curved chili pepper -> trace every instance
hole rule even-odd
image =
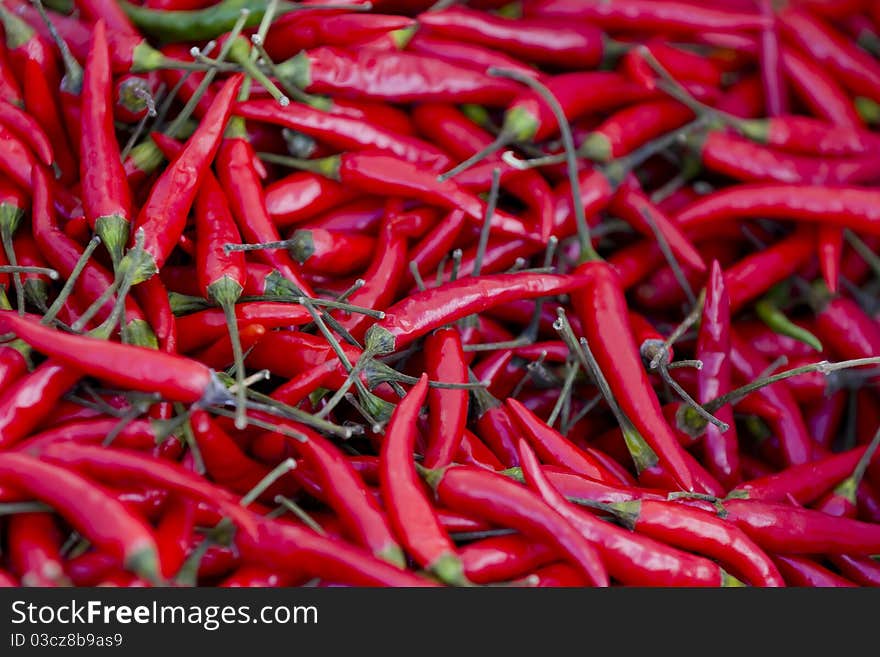
[[[248,324],[259,323],[269,329],[300,325],[311,322],[311,316],[305,308],[286,303],[266,301],[241,303],[235,306],[236,319],[240,327]],[[226,331],[226,320],[223,311],[219,309],[208,309],[176,318],[177,330],[180,338],[178,348],[181,353],[188,353],[197,348],[204,347],[222,337]]]
[[[262,0],[224,0],[203,9],[181,10],[161,10],[138,6],[123,0],[118,0],[118,4],[133,24],[143,31],[157,36],[169,42],[182,41],[209,40],[229,31],[239,18],[243,8],[249,11],[245,27],[255,27],[262,19],[268,4]]]
[[[831,74],[823,67],[813,60],[803,56],[795,50],[782,45],[783,64],[787,80],[801,99],[815,115],[822,117],[834,124],[854,128],[864,126],[852,102]]]
[[[113,444],[124,448],[145,451],[155,447],[159,434],[152,421],[136,419],[119,428],[120,420],[113,418],[97,418],[93,419],[69,421],[29,436],[15,445],[15,450],[37,455],[47,446],[57,442],[69,441],[81,443],[99,443],[105,440],[109,435],[114,434]]]
[[[190,545],[192,535],[195,529],[196,505],[190,501],[172,497],[164,506],[161,518],[156,527],[156,539],[159,551],[162,577],[172,578],[177,575],[186,558]]]
[[[310,93],[338,95],[354,99],[368,99],[407,103],[428,101],[473,103],[490,106],[503,106],[517,94],[517,85],[507,80],[491,77],[481,72],[415,53],[395,52],[384,52],[366,49],[348,51],[335,47],[323,46],[304,51],[276,66],[277,73],[284,80]]]
[[[880,526],[855,520],[830,516],[824,513],[777,503],[733,499],[724,501],[722,516],[739,527],[765,550],[785,554],[841,554],[870,555],[880,551]]]
[[[843,36],[810,14],[788,6],[777,14],[783,36],[806,52],[821,66],[827,67],[836,76],[853,92],[880,102],[880,65],[868,54],[850,42]]]
[[[413,461],[416,436],[415,421],[427,393],[428,375],[423,374],[419,382],[397,406],[388,424],[380,455],[380,488],[386,509],[393,528],[409,554],[423,567],[433,572],[442,579],[452,584],[465,583],[462,563],[456,553],[455,546],[441,525],[423,489]]]
[[[448,156],[430,143],[405,135],[399,135],[383,126],[342,115],[336,115],[301,104],[292,104],[282,108],[275,100],[265,99],[239,103],[234,110],[235,114],[244,118],[280,125],[309,135],[332,147],[342,150],[380,150],[429,169],[442,170],[450,164]]]
[[[574,19],[585,19],[607,30],[627,30],[637,26],[639,30],[646,31],[698,32],[703,31],[731,32],[754,31],[761,29],[767,24],[767,19],[759,14],[738,12],[721,8],[707,8],[684,2],[654,2],[650,0],[616,0],[612,4],[599,0],[541,0],[526,7],[526,15],[545,16]]]
[[[826,348],[845,359],[852,359],[870,357],[880,354],[880,325],[873,318],[866,314],[858,304],[849,298],[841,296],[834,296],[818,302],[819,309],[816,314],[815,329]]]
[[[830,160],[826,157],[812,157],[787,153],[778,153],[747,140],[718,132],[711,132],[699,146],[703,165],[716,172],[746,182],[772,181],[776,182],[818,184],[856,184],[875,180],[878,176],[877,156],[858,156]]]
[[[626,155],[632,152],[649,141],[681,127],[694,118],[693,112],[677,101],[666,99],[659,99],[637,103],[619,110],[603,121],[598,127],[591,131],[577,152],[597,162],[607,162]]]
[[[586,284],[572,293],[572,302],[588,342],[620,408],[670,471],[675,480],[686,490],[692,490],[694,486],[693,476],[682,455],[683,450],[674,437],[662,414],[658,400],[649,382],[629,325],[626,303],[616,274],[610,266],[603,262],[587,262],[574,271],[586,277]]]
[[[704,364],[698,373],[699,394],[696,401],[705,403],[730,391],[732,387],[732,376],[730,358],[730,302],[718,262],[714,261],[711,267],[696,346],[695,357]],[[739,451],[732,407],[728,405],[719,410],[714,415],[729,426],[728,430],[723,432],[714,424],[710,423],[703,438],[704,452],[709,470],[727,489],[740,481],[738,457]]]
[[[473,278],[462,278],[435,288],[414,294],[396,303],[386,311],[385,318],[370,327],[366,336],[367,348],[380,353],[388,353],[398,350],[434,329],[472,314],[479,313],[498,304],[514,300],[551,296],[571,292],[587,282],[584,276],[569,276],[546,274],[498,274]]]
[[[839,391],[824,398],[807,410],[804,418],[808,431],[818,445],[829,450],[835,438],[838,434],[847,404],[847,397],[845,391]]]
[[[280,17],[273,22],[266,36],[265,43],[266,50],[273,59],[278,60],[293,56],[302,50],[327,45],[351,47],[388,33],[408,28],[414,25],[414,20],[406,16],[370,13],[334,12],[326,10],[310,10],[304,8],[298,11]]]
[[[265,190],[265,200],[267,211],[276,225],[281,228],[307,220],[325,211],[341,205],[356,198],[359,192],[325,177],[308,171],[298,171],[276,181],[267,186]]]
[[[842,575],[863,586],[867,586],[876,587],[880,586],[880,569],[874,559],[869,557],[856,557],[848,555],[831,555],[829,560],[840,571]]]
[[[743,218],[759,217],[810,222],[847,227],[857,232],[863,232],[876,235],[880,233],[879,193],[875,189],[856,187],[835,187],[832,192],[826,187],[818,185],[795,184],[787,185],[755,183],[733,186],[706,196],[687,207],[677,215],[677,221],[686,231],[708,222],[715,223]]]
[[[660,500],[638,500],[610,506],[626,526],[635,531],[667,544],[712,557],[729,567],[736,574],[743,577],[754,586],[773,587],[785,586],[785,582],[770,558],[750,539],[739,529],[721,521],[710,512]]]
[[[829,570],[810,558],[793,555],[773,555],[773,560],[789,586],[812,587],[820,587],[824,588],[835,587],[856,587],[855,583]]]
[[[222,337],[212,344],[190,355],[195,359],[216,370],[220,370],[234,365],[235,358],[231,338],[227,335]],[[239,331],[239,336],[242,352],[246,353],[253,348],[265,337],[267,330],[263,325],[256,323],[242,327]]]
[[[409,587],[431,586],[430,581],[375,558],[347,543],[323,537],[307,529],[288,524],[263,521],[258,526],[258,534],[255,540],[248,539],[240,541],[240,548],[245,559],[286,572],[303,572],[330,581],[362,586]]]
[[[576,447],[563,436],[547,425],[515,399],[510,398],[505,401],[508,412],[514,419],[531,448],[535,450],[544,462],[564,467],[575,473],[609,484],[619,484],[618,478],[612,475],[589,453]]]
[[[42,163],[48,166],[54,161],[53,149],[49,139],[37,121],[17,106],[7,101],[5,95],[4,100],[0,100],[0,122],[15,133],[22,141],[26,143],[40,159]]]
[[[493,582],[506,581],[522,576],[534,569],[554,562],[559,558],[548,544],[530,540],[519,534],[514,534],[487,538],[472,542],[461,548],[460,553],[467,577],[476,584],[489,584]]]
[[[244,77],[236,74],[226,82],[193,136],[189,139],[181,152],[162,174],[154,185],[135,222],[135,230],[142,230],[145,237],[144,249],[152,261],[143,266],[144,270],[140,277],[144,280],[160,269],[173,250],[184,228],[187,216],[195,198],[199,187],[218,149],[231,113],[232,103]]]
[[[129,226],[132,202],[131,195],[121,162],[114,126],[111,96],[111,74],[104,20],[98,20],[94,27],[93,40],[86,63],[82,94],[82,109],[83,123],[81,137],[82,150],[89,156],[80,160],[80,173],[83,204],[89,224],[101,238],[113,258],[114,264],[118,264],[122,257],[123,250],[129,238]]]
[[[62,538],[61,533],[51,514],[45,513],[21,513],[12,515],[9,519],[7,529],[7,550],[11,569],[18,575],[23,586],[40,586],[47,587],[63,585],[67,582],[62,563],[63,559],[61,552]]]
[[[352,535],[378,558],[403,568],[405,561],[402,550],[392,534],[393,520],[384,516],[376,500],[352,465],[338,449],[320,435],[300,425],[296,425],[296,430],[306,435],[306,441],[296,442],[293,447],[316,473],[327,504],[334,509],[342,522]]]
[[[254,164],[256,156],[244,132],[242,119],[233,119],[225,138],[220,146],[217,160],[218,178],[222,184],[242,236],[249,242],[256,243],[279,241],[280,236],[267,211],[260,178]],[[259,258],[274,267],[288,280],[308,296],[313,296],[310,287],[302,277],[299,267],[284,250],[264,250],[258,252]]]
[[[559,491],[535,463],[524,463],[529,485],[536,490],[543,500],[570,522],[581,534],[595,545],[610,575],[623,583],[644,586],[718,586],[734,582],[717,565],[704,558],[681,551],[654,540],[605,523],[586,511],[575,506],[562,497]]]
[[[7,59],[7,52],[5,44],[0,44],[0,95],[9,103],[19,107],[23,107],[24,103],[22,94],[19,83],[15,77]]]
[[[107,551],[120,559],[126,566],[151,578],[155,578],[159,567],[158,552],[154,537],[147,524],[126,511],[124,507],[99,487],[80,476],[63,468],[21,454],[6,452],[0,456],[0,481],[52,506],[85,537],[100,549]]]
[[[427,447],[424,457],[424,463],[427,468],[445,467],[452,462],[461,443],[468,415],[468,391],[463,389],[457,390],[433,389],[428,392],[429,422],[426,439]],[[461,334],[457,328],[443,328],[430,335],[425,342],[426,372],[430,379],[452,383],[467,383],[468,375],[462,348]]]
[[[156,392],[169,399],[186,402],[208,399],[220,393],[219,385],[211,370],[200,364],[185,358],[140,347],[110,342],[93,338],[66,334],[44,327],[29,317],[21,317],[10,311],[0,311],[0,325],[4,330],[13,332],[37,350],[82,373],[97,376],[127,388],[149,392]]]
[[[481,469],[464,466],[453,466],[437,472],[436,478],[430,477],[429,482],[435,490],[439,500],[446,506],[484,517],[495,524],[512,527],[537,541],[547,543],[561,556],[565,557],[595,586],[608,586],[608,576],[596,549],[576,529],[568,520],[533,492],[501,475]]]
[[[418,25],[428,33],[466,42],[473,42],[503,51],[523,60],[571,68],[592,69],[602,62],[609,44],[601,31],[588,23],[575,23],[551,19],[520,19],[515,21],[464,7],[452,7],[438,11],[430,11],[418,15]]]
[[[501,52],[483,46],[477,43],[469,43],[461,41],[438,38],[419,31],[412,35],[405,45],[405,49],[426,57],[432,57],[459,66],[482,72],[494,67],[517,71],[523,74],[538,77],[541,73],[534,68],[520,61]]]
[[[0,444],[7,447],[25,437],[41,422],[65,393],[82,377],[81,373],[56,360],[48,360],[34,370],[3,389],[0,399]]]
[[[738,123],[736,129],[746,136],[763,144],[789,152],[810,155],[845,156],[875,154],[880,151],[880,137],[870,131],[847,125],[836,124],[808,117],[793,115],[782,115],[763,119],[755,119]]]

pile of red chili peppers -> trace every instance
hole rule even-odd
[[[0,585],[23,586],[710,586],[878,586],[880,580],[880,3],[870,0],[440,0],[144,0],[0,0]]]

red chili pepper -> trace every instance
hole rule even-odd
[[[840,571],[842,575],[862,586],[867,586],[876,587],[880,586],[880,567],[873,558],[867,557],[856,557],[848,555],[832,555],[829,560]]]
[[[281,60],[295,55],[302,50],[324,46],[354,47],[358,44],[397,30],[402,30],[414,25],[414,20],[408,17],[396,15],[319,10],[310,10],[306,7],[278,18],[271,26],[266,36],[265,49],[274,60]]]
[[[18,82],[14,75],[7,58],[7,50],[5,44],[0,44],[0,95],[9,103],[22,108],[24,104],[22,93]]]
[[[524,575],[534,569],[556,561],[558,558],[553,549],[546,544],[530,540],[519,534],[514,534],[487,538],[472,542],[461,548],[460,553],[467,577],[476,584],[488,584],[501,581],[507,581]]]
[[[727,268],[724,274],[724,283],[730,298],[731,311],[735,313],[779,283],[793,275],[808,261],[815,252],[815,232],[808,226],[801,226],[791,235],[768,247],[749,255]]]
[[[461,443],[468,415],[468,391],[463,389],[456,390],[435,388],[428,392],[429,422],[427,436],[427,449],[424,456],[424,465],[429,468],[445,467],[452,462]],[[450,383],[467,383],[468,377],[462,346],[461,334],[457,328],[444,328],[437,331],[426,339],[424,350],[426,361],[426,372],[430,379]]]
[[[101,238],[113,258],[114,264],[118,264],[122,257],[124,248],[129,238],[129,225],[132,208],[131,195],[122,165],[113,120],[111,93],[112,76],[110,67],[104,20],[98,20],[94,27],[92,46],[86,63],[82,94],[82,113],[83,121],[81,137],[82,150],[89,155],[80,161],[80,174],[83,204],[89,224]]]
[[[867,130],[847,125],[833,124],[822,120],[793,115],[783,115],[764,119],[756,119],[739,123],[736,128],[749,138],[772,147],[789,152],[810,155],[847,156],[875,154],[880,151],[880,137]]]
[[[466,103],[473,103],[490,106],[503,106],[517,94],[517,85],[507,80],[490,77],[484,73],[413,53],[387,52],[365,49],[349,51],[334,47],[318,47],[305,51],[276,66],[279,77],[311,93],[337,95],[347,98],[380,100],[405,103],[430,101]]]
[[[807,13],[788,6],[778,13],[778,19],[784,38],[795,44],[812,58],[821,66],[826,67],[836,76],[853,92],[880,102],[880,65],[869,55],[820,20]]]
[[[819,116],[834,124],[854,128],[862,127],[863,123],[847,94],[842,90],[835,77],[824,67],[813,59],[804,56],[794,49],[783,46],[783,64],[787,79],[793,89],[814,115]]]
[[[117,32],[139,36],[139,33],[123,10],[121,6],[112,0],[77,0],[76,5],[88,19],[93,22],[104,21],[109,29]]]
[[[284,228],[292,224],[299,223],[354,199],[358,196],[358,192],[325,177],[311,172],[300,171],[276,181],[265,188],[266,208],[274,223],[280,228]]]
[[[875,356],[880,353],[880,324],[864,312],[858,304],[849,298],[840,295],[818,301],[819,309],[816,314],[815,330],[827,349],[845,359],[855,359]]]
[[[855,583],[829,570],[810,558],[791,555],[773,555],[773,560],[789,586],[812,587],[856,587]]]
[[[629,154],[649,141],[681,127],[693,118],[693,112],[677,101],[666,99],[659,99],[637,103],[619,110],[604,120],[598,127],[591,131],[586,139],[579,148],[580,153],[595,161],[607,162]]]
[[[140,347],[110,342],[93,338],[66,334],[42,326],[31,318],[21,317],[10,311],[0,311],[0,323],[4,330],[13,332],[37,350],[68,366],[86,374],[101,377],[111,382],[131,389],[157,393],[172,400],[191,402],[211,398],[219,393],[220,389],[212,371],[200,364],[185,358]]]
[[[767,24],[767,20],[759,14],[738,12],[721,8],[708,8],[684,2],[666,2],[660,3],[649,0],[616,0],[613,4],[599,0],[541,0],[525,7],[526,15],[545,16],[573,19],[585,19],[607,30],[630,30],[635,28],[641,31],[657,32],[670,31],[680,33],[707,31],[731,32],[754,31],[761,29]]]
[[[715,105],[716,109],[739,118],[748,119],[757,118],[764,115],[764,107],[763,92],[760,78],[756,76],[744,76],[728,88]]]
[[[880,525],[831,516],[821,512],[776,503],[734,499],[724,501],[722,516],[739,527],[765,550],[785,554],[841,554],[870,555],[880,551]]]
[[[495,305],[514,300],[551,296],[570,292],[587,282],[583,277],[546,274],[499,274],[474,278],[463,278],[426,291],[417,293],[396,303],[386,311],[385,318],[371,326],[366,336],[367,348],[383,354],[398,350],[434,329],[472,314],[480,313]]]
[[[113,445],[129,449],[146,451],[155,448],[158,436],[150,420],[134,420],[119,428],[120,421],[115,418],[97,418],[93,419],[70,421],[32,435],[16,444],[14,449],[34,455],[38,455],[46,447],[56,442],[69,441],[79,443],[101,443],[116,429]]]
[[[196,131],[189,139],[181,152],[162,174],[153,187],[135,222],[135,228],[143,231],[145,238],[144,250],[151,256],[154,269],[146,277],[159,270],[173,250],[184,228],[187,216],[206,173],[220,146],[220,142],[229,119],[233,100],[243,79],[240,74],[229,78]]]
[[[235,106],[235,114],[244,118],[278,125],[304,133],[336,149],[343,150],[376,150],[385,151],[397,157],[429,169],[440,171],[450,164],[449,157],[436,147],[415,137],[397,134],[381,125],[343,115],[336,115],[301,104],[294,104],[282,107],[272,99],[246,101]]]
[[[441,525],[422,486],[413,461],[416,437],[415,421],[428,390],[428,377],[424,373],[419,382],[397,406],[388,424],[380,455],[380,487],[385,507],[393,528],[409,554],[421,566],[433,572],[443,580],[453,584],[461,584],[465,582],[462,563],[457,555],[455,546]]]
[[[261,181],[254,165],[256,156],[243,131],[244,126],[240,119],[234,119],[220,148],[217,161],[218,177],[229,200],[230,207],[243,237],[250,242],[257,243],[279,241],[280,236],[267,211]],[[259,258],[277,269],[283,276],[308,296],[313,296],[310,287],[302,277],[298,266],[284,250],[264,250],[258,252]]]
[[[561,466],[575,473],[609,484],[619,484],[618,479],[610,473],[589,453],[576,447],[562,435],[547,425],[514,398],[506,399],[507,411],[517,424],[532,449],[536,450],[541,459],[546,463]]]
[[[588,512],[569,503],[543,473],[534,460],[523,464],[529,485],[536,490],[543,500],[561,514],[588,540],[595,544],[610,575],[625,584],[645,586],[720,586],[731,581],[728,576],[709,560],[669,547],[664,544],[603,522]]]
[[[608,586],[608,576],[596,549],[576,529],[568,520],[533,492],[501,475],[477,468],[458,466],[436,471],[437,475],[430,483],[435,490],[439,500],[446,506],[484,517],[494,524],[512,527],[537,541],[546,543],[578,569],[594,586]],[[519,451],[522,457],[522,444]]]
[[[67,584],[67,579],[64,573],[63,560],[61,553],[62,538],[61,533],[51,514],[45,513],[20,513],[11,515],[7,527],[7,547],[10,566],[20,579],[23,586],[34,586],[51,587]]]
[[[181,353],[187,353],[199,348],[204,347],[222,337],[226,331],[226,322],[224,312],[218,309],[208,309],[176,318],[177,330],[180,337],[178,348]],[[305,308],[285,303],[268,301],[240,303],[235,306],[236,317],[240,327],[253,323],[260,323],[268,329],[300,325],[311,322],[311,316]]]
[[[120,559],[126,566],[155,579],[159,566],[156,542],[148,525],[126,511],[120,503],[108,496],[104,490],[80,476],[64,468],[42,462],[26,455],[6,452],[0,456],[0,481],[50,505],[85,537],[100,549],[105,550]]]
[[[714,261],[706,287],[706,295],[701,318],[695,357],[704,364],[698,373],[699,391],[697,401],[705,403],[731,391],[732,377],[730,358],[730,304],[720,266]],[[728,489],[740,480],[739,465],[739,449],[732,407],[726,404],[713,415],[730,426],[724,433],[714,424],[708,423],[703,439],[704,453],[709,471]]]
[[[304,572],[328,581],[359,586],[417,587],[432,585],[430,581],[375,558],[347,543],[323,537],[307,529],[288,524],[263,521],[258,526],[259,533],[255,540],[242,540],[240,547],[244,558],[284,572]]]
[[[847,394],[843,391],[839,391],[823,398],[806,411],[804,419],[809,433],[818,445],[829,450],[841,426],[847,404]]]
[[[442,37],[485,45],[508,53],[523,60],[569,68],[594,69],[601,63],[610,45],[601,31],[590,24],[560,20],[535,18],[511,20],[463,7],[452,7],[438,11],[431,11],[420,14],[417,19],[419,28]]]
[[[714,224],[735,219],[756,217],[811,222],[850,228],[857,232],[863,232],[875,235],[880,234],[880,216],[877,212],[880,195],[874,189],[855,187],[836,187],[832,190],[825,186],[797,184],[787,185],[757,183],[733,186],[706,196],[687,207],[677,216],[677,222],[687,231],[709,222]]]
[[[54,156],[51,143],[42,128],[36,120],[17,106],[5,99],[0,101],[0,123],[15,132],[16,136],[28,145],[44,164],[50,166],[54,160]]]
[[[0,445],[7,447],[27,436],[47,415],[64,394],[81,378],[82,374],[56,360],[48,360],[40,365],[31,373],[21,377],[11,385],[4,388],[0,400]]]
[[[674,437],[662,414],[658,400],[649,382],[629,325],[626,303],[617,276],[612,268],[604,262],[587,262],[574,272],[586,276],[586,284],[572,294],[572,303],[583,327],[584,334],[620,408],[668,469],[679,485],[686,490],[692,490],[694,486],[693,474],[683,459],[683,450]]]
[[[771,424],[779,438],[787,465],[798,465],[812,460],[812,442],[808,434],[799,408],[787,388],[779,386],[768,386],[757,392],[780,410],[780,418]],[[745,380],[755,380],[766,370],[769,364],[750,345],[740,338],[734,328],[731,345],[731,363],[735,373]]]
[[[480,72],[484,72],[493,67],[515,70],[525,75],[536,77],[540,76],[540,72],[519,60],[500,52],[476,43],[467,43],[462,41],[442,39],[427,35],[420,31],[415,33],[405,44],[405,49],[426,57],[436,58],[454,65],[468,68]]]
[[[224,369],[234,365],[235,358],[230,337],[227,335],[222,337],[212,344],[190,355],[192,358],[216,370]],[[265,337],[267,330],[263,325],[256,323],[242,327],[239,331],[239,336],[242,352],[246,353],[253,348]]]
[[[176,575],[185,561],[189,548],[192,535],[195,529],[196,506],[190,501],[172,497],[163,508],[162,516],[156,527],[156,539],[159,551],[162,576],[167,579],[172,578]]]

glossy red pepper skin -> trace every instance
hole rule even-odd
[[[11,515],[8,521],[7,530],[7,541],[8,559],[12,570],[19,578],[23,586],[33,586],[52,587],[67,584],[62,561],[61,548],[63,537],[51,514],[47,513],[20,513]]]
[[[410,556],[423,567],[434,571],[444,579],[454,581],[462,577],[461,564],[456,554],[455,545],[441,525],[418,476],[413,459],[416,437],[415,420],[427,393],[428,376],[423,374],[419,382],[396,408],[389,423],[380,453],[380,488],[385,508],[392,526]]]
[[[527,7],[526,15],[547,16],[572,19],[586,19],[606,30],[627,30],[635,26],[644,31],[669,31],[683,33],[706,31],[730,32],[755,31],[765,26],[767,22],[760,14],[739,12],[720,8],[703,7],[683,2],[654,2],[650,0],[618,0],[612,4],[600,0],[542,0]]]
[[[304,9],[279,17],[272,25],[266,36],[265,49],[276,62],[295,55],[302,50],[330,45],[345,47],[352,47],[382,35],[412,26],[415,22],[410,17],[396,15],[319,10]]]
[[[773,560],[789,586],[806,587],[820,587],[824,588],[837,587],[856,587],[855,583],[837,574],[822,566],[814,560],[807,557],[792,555],[774,555]]]
[[[778,13],[779,22],[785,39],[795,44],[816,61],[820,66],[827,67],[852,92],[880,102],[880,65],[871,56],[853,44],[848,39],[808,13],[792,8],[787,8]]]
[[[821,512],[793,507],[789,505],[751,500],[729,500],[724,503],[724,518],[736,524],[765,550],[785,554],[841,554],[870,555],[880,550],[880,526],[855,520],[830,516]]]
[[[615,484],[619,483],[616,477],[610,474],[590,453],[580,449],[571,443],[566,438],[543,422],[516,399],[508,398],[505,403],[508,414],[513,418],[531,448],[535,450],[543,462],[565,468],[572,472],[604,483]]]
[[[714,558],[721,562],[735,574],[755,586],[770,587],[785,587],[785,582],[770,558],[742,531],[718,519],[710,512],[660,500],[642,500],[638,502],[621,505],[620,509],[626,516],[625,521],[635,531],[667,544]]]
[[[253,243],[280,241],[280,234],[268,214],[260,178],[254,166],[255,154],[246,137],[227,136],[220,147],[217,159],[218,178],[223,187],[242,236],[247,241]],[[311,288],[303,278],[299,267],[284,249],[259,250],[256,257],[279,270],[282,276],[298,287],[306,296],[313,296]]]
[[[150,255],[157,270],[163,265],[175,247],[185,225],[187,216],[194,201],[199,187],[219,148],[222,137],[231,113],[232,103],[242,82],[242,76],[238,75],[230,78],[224,85],[199,127],[176,158],[171,162],[151,189],[149,197],[141,209],[134,226],[138,230],[142,229],[146,238],[144,249]]]
[[[262,99],[239,103],[234,110],[237,115],[247,119],[275,124],[304,133],[338,150],[380,150],[429,169],[440,171],[449,166],[451,162],[448,156],[432,144],[407,135],[399,135],[381,125],[343,115],[336,115],[301,104],[295,104],[282,107],[274,100]]]
[[[19,316],[11,311],[0,311],[0,325],[6,331],[12,331],[39,351],[57,361],[80,371],[132,389],[159,393],[169,399],[186,402],[198,401],[215,386],[212,371],[202,365],[181,357],[131,345],[120,344],[98,339],[67,334],[42,326],[31,318]]]
[[[6,47],[3,43],[0,49],[0,93],[7,102],[17,107],[22,107],[24,104],[22,93],[18,82],[14,75],[8,60]]]
[[[356,198],[358,192],[325,177],[309,172],[295,172],[268,185],[265,190],[266,208],[274,223],[280,228],[299,223]]]
[[[771,385],[756,393],[762,396],[776,406],[780,411],[780,417],[772,425],[780,440],[787,465],[798,465],[809,462],[812,458],[812,442],[807,432],[800,409],[787,388],[775,385]],[[734,372],[745,380],[756,380],[769,365],[751,346],[739,337],[734,328],[731,345],[731,362]]]
[[[11,385],[4,388],[0,400],[0,444],[7,447],[24,438],[41,422],[60,399],[83,375],[58,361],[48,360],[40,365],[31,373],[21,377]]]
[[[497,49],[523,60],[569,68],[588,69],[596,68],[601,61],[604,53],[604,34],[589,23],[576,23],[550,19],[528,19],[512,20],[464,7],[452,7],[440,11],[426,12],[419,15],[418,24],[428,33],[451,39],[475,43]]]
[[[432,57],[459,66],[482,72],[494,67],[515,70],[525,75],[537,78],[541,75],[538,70],[522,62],[499,51],[488,48],[477,43],[469,43],[458,40],[448,40],[429,35],[419,30],[406,44],[406,50],[428,57]]]
[[[489,584],[495,582],[507,581],[525,575],[531,570],[553,562],[559,558],[547,544],[533,541],[517,534],[486,538],[473,542],[461,548],[460,553],[467,577],[476,584]]]
[[[719,132],[711,132],[702,144],[701,153],[703,164],[717,173],[746,182],[768,182],[841,185],[866,183],[877,179],[880,171],[876,156],[855,156],[833,159],[824,156],[816,157],[775,151],[745,139]]]
[[[706,295],[699,329],[695,357],[704,364],[698,372],[699,402],[704,404],[732,390],[732,370],[730,360],[730,304],[720,267],[716,260],[712,265],[706,288]],[[709,470],[727,489],[740,481],[739,464],[739,449],[732,406],[726,405],[715,413],[716,417],[730,426],[724,433],[716,425],[708,423],[703,439],[705,461]]]
[[[4,95],[4,100],[0,101],[0,122],[15,133],[17,137],[27,144],[40,159],[43,164],[50,166],[54,160],[53,150],[49,139],[37,121],[17,106],[5,99],[9,97]]]
[[[874,154],[880,151],[880,137],[866,129],[844,125],[835,124],[814,118],[795,115],[783,115],[746,123],[745,128],[741,130],[746,136],[766,145],[788,152],[810,155],[849,156]]]
[[[212,308],[176,318],[177,330],[179,337],[178,349],[182,353],[188,353],[193,350],[207,345],[223,336],[226,330],[225,316],[221,310]],[[241,327],[250,323],[260,323],[268,329],[300,325],[311,321],[311,315],[302,307],[284,303],[267,301],[268,302],[247,302],[236,305],[236,317]]]
[[[501,475],[476,468],[458,466],[446,469],[435,486],[438,498],[445,506],[470,512],[487,519],[494,524],[513,527],[536,541],[551,545],[555,551],[577,568],[595,586],[608,586],[609,580],[596,549],[577,530],[568,520],[533,492]]]
[[[127,229],[131,214],[131,195],[121,162],[113,121],[111,98],[111,74],[104,20],[99,20],[94,27],[92,47],[86,62],[82,94],[82,149],[87,156],[81,159],[80,170],[83,204],[90,226],[100,234],[108,248],[117,250],[116,255],[121,257],[121,251],[128,237]],[[112,221],[122,222],[125,231],[113,236],[117,240],[113,243],[102,225]]]
[[[867,358],[880,354],[880,324],[864,312],[857,303],[847,297],[837,296],[827,301],[816,315],[815,329],[824,346],[840,358],[845,359]]]
[[[564,276],[548,274],[498,274],[476,278],[461,278],[438,287],[414,294],[396,303],[387,310],[385,317],[370,328],[367,336],[367,346],[381,344],[384,352],[398,350],[434,329],[472,314],[483,312],[495,305],[513,300],[541,297],[571,292],[586,282],[582,276]]]
[[[324,46],[304,51],[292,59],[279,65],[280,75],[297,83],[305,90],[312,93],[337,95],[352,99],[380,100],[405,103],[430,101],[472,103],[498,107],[506,105],[517,93],[517,85],[507,80],[491,77],[483,73],[413,53],[387,52],[365,49],[349,51],[334,47]]]
[[[815,115],[823,118],[834,124],[854,128],[863,127],[863,123],[847,93],[839,85],[836,78],[825,68],[812,59],[802,55],[795,49],[787,47],[783,44],[782,55],[786,78],[793,90]]]
[[[607,162],[628,155],[651,140],[677,129],[684,125],[694,117],[693,112],[676,101],[664,99],[646,101],[622,108],[607,118],[594,130],[589,134],[586,141],[581,147],[594,161]]]
[[[424,456],[424,462],[427,468],[445,467],[450,464],[455,457],[462,440],[468,414],[468,390],[435,389],[428,391],[429,421],[427,435],[427,449]],[[443,328],[428,336],[425,343],[426,372],[431,380],[453,383],[467,383],[468,377],[460,331],[456,328]]]
[[[0,457],[0,476],[4,483],[24,491],[54,508],[84,536],[100,549],[108,551],[130,567],[146,572],[156,572],[158,565],[158,551],[152,532],[146,523],[127,512],[123,506],[95,484],[68,470],[24,455],[7,452]]]
[[[840,571],[842,575],[862,586],[876,587],[880,587],[880,569],[874,559],[869,557],[856,557],[849,555],[832,555],[830,558],[831,563]]]
[[[694,490],[694,479],[690,469],[683,459],[682,449],[674,437],[662,414],[658,400],[650,385],[628,322],[627,305],[616,274],[610,266],[603,262],[587,262],[574,272],[587,277],[587,283],[572,294],[572,303],[583,327],[584,334],[602,372],[623,412],[668,468],[679,485],[686,490]]]
[[[678,223],[687,230],[695,229],[699,226],[709,222],[714,224],[735,219],[758,217],[809,222],[846,227],[855,231],[875,235],[880,234],[880,213],[877,209],[880,196],[874,189],[859,187],[835,187],[832,192],[826,187],[818,185],[795,184],[789,185],[755,183],[734,186],[711,194],[685,208],[677,216]]]
[[[83,420],[74,420],[29,436],[15,445],[14,449],[37,455],[47,446],[57,442],[70,441],[80,443],[100,443],[109,435],[119,422],[116,418],[98,418]],[[150,420],[138,419],[127,424],[115,437],[112,444],[129,449],[148,451],[155,447],[157,439],[157,432]]]

